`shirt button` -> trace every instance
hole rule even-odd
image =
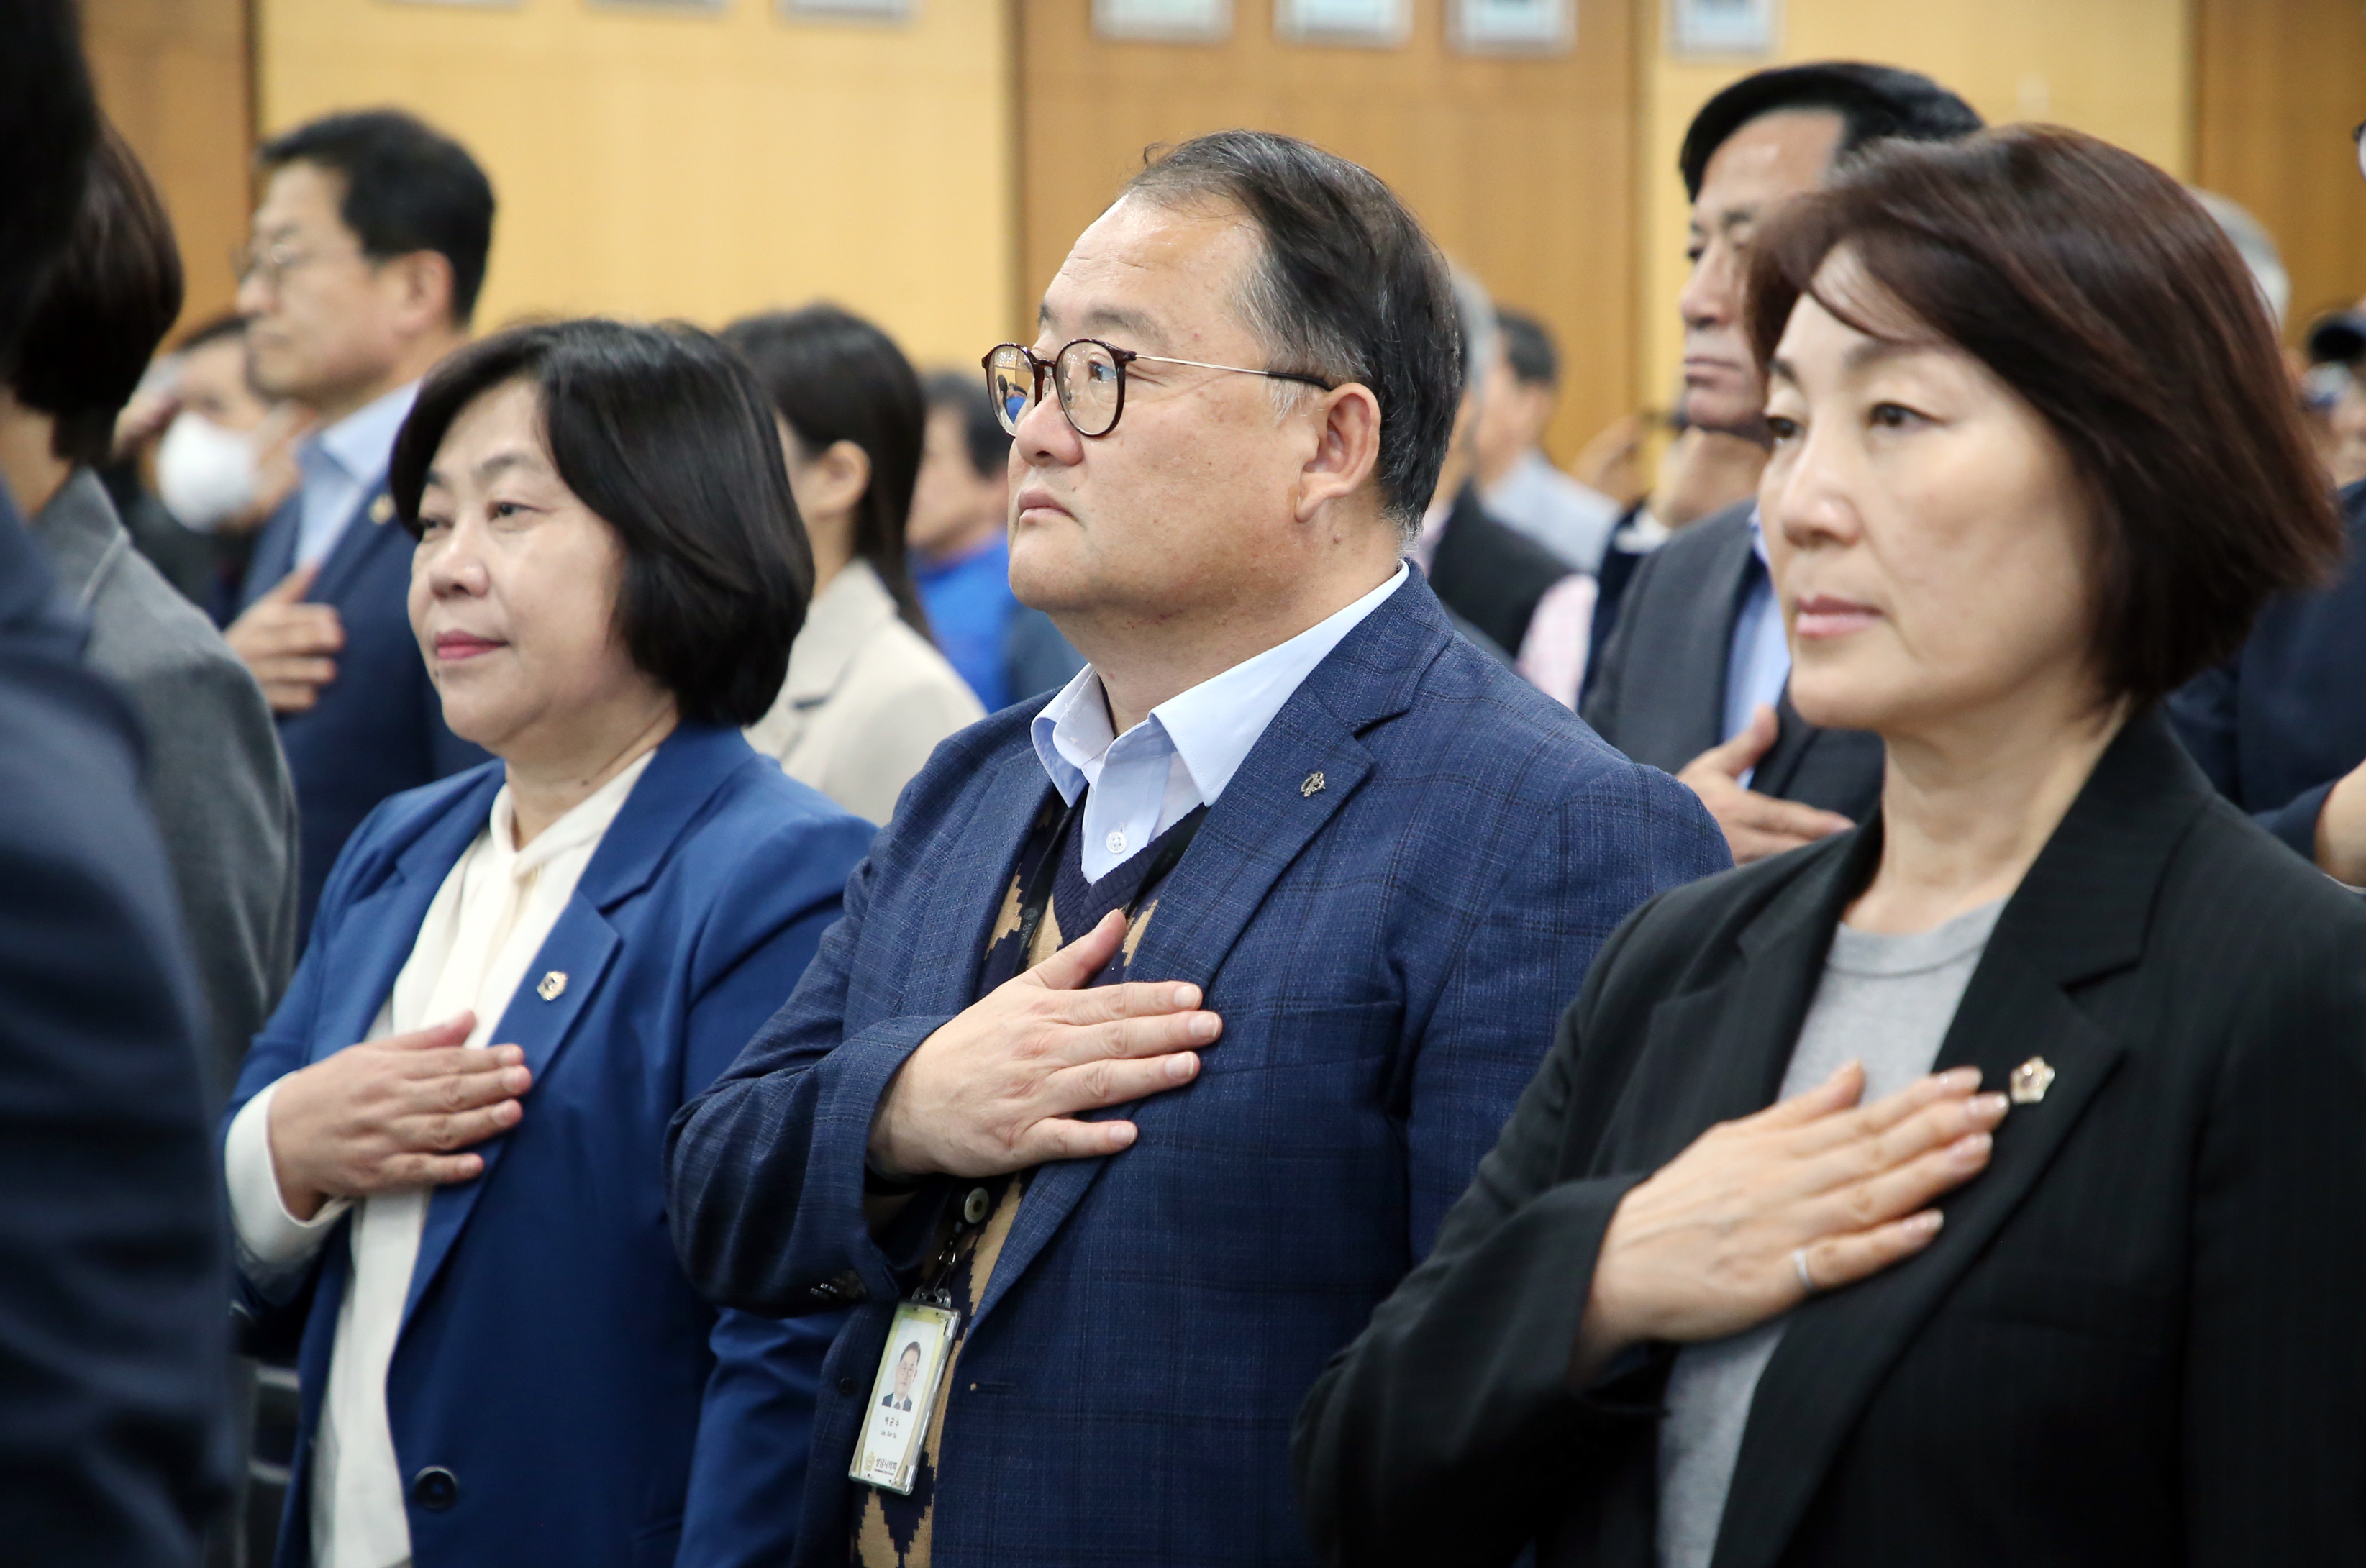
[[[448,1469],[432,1465],[418,1472],[413,1479],[411,1490],[412,1503],[428,1511],[441,1512],[450,1509],[456,1501],[458,1489],[456,1477]]]
[[[982,1223],[989,1211],[989,1195],[986,1188],[980,1187],[970,1190],[965,1199],[963,1209],[963,1214],[966,1223],[973,1225]]]
[[[1121,854],[1126,851],[1128,841],[1124,832],[1113,829],[1107,837],[1105,841],[1108,852],[1113,854]]]

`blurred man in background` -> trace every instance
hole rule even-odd
[[[185,595],[222,624],[233,617],[257,532],[292,494],[299,478],[295,448],[312,423],[302,405],[264,398],[249,378],[243,317],[227,311],[200,322],[157,359],[118,424],[116,458],[102,475],[135,544]],[[142,463],[153,476],[154,491],[147,489]]]
[[[203,1524],[228,1495],[227,1275],[198,1043],[203,1026],[167,862],[138,789],[141,749],[128,705],[82,665],[84,626],[53,602],[51,573],[0,486],[0,1540],[11,1562],[180,1568],[197,1560]],[[0,0],[0,366],[11,362],[38,283],[65,243],[81,201],[98,123],[71,0]]]
[[[2310,592],[2281,595],[2266,604],[2237,656],[2170,695],[2166,705],[2181,740],[2221,793],[2299,854],[2345,884],[2366,886],[2366,396],[2358,377],[2366,365],[2366,310],[2330,315],[2313,324],[2306,345],[2313,378],[2330,385],[2331,443],[2326,454],[2339,496],[2349,547],[2338,577]],[[2260,276],[2260,244],[2273,249],[2263,230],[2248,244],[2221,203],[2210,207]],[[2281,262],[2260,280],[2273,318],[2279,299],[2271,284]]]
[[[1788,704],[1789,653],[1752,500],[1693,525],[1638,565],[1584,699],[1584,716],[1599,733],[1634,759],[1678,773],[1716,816],[1738,863],[1782,852],[1843,829],[1876,805],[1884,764],[1876,738],[1808,725]],[[1749,248],[1756,228],[1784,204],[1818,187],[1837,161],[1880,139],[1951,140],[1980,130],[1980,118],[1957,96],[1916,73],[1854,62],[1818,62],[1756,73],[1718,92],[1692,120],[1679,159],[1692,209],[1689,246],[1693,270],[1678,302],[1684,321],[1684,415],[1690,424],[1764,444],[1763,385],[1742,326]]]
[[[1485,508],[1501,521],[1543,545],[1572,568],[1590,573],[1598,571],[1607,539],[1622,511],[1618,502],[1562,472],[1542,450],[1541,441],[1560,401],[1560,356],[1549,332],[1539,321],[1520,311],[1497,310],[1497,345],[1475,434],[1478,480]]]
[[[393,519],[385,480],[393,443],[424,373],[463,341],[485,274],[494,209],[492,187],[467,151],[405,113],[378,111],[325,117],[271,140],[258,155],[267,179],[239,284],[252,378],[263,395],[305,404],[319,423],[299,449],[299,487],[260,534],[228,640],[255,675],[277,715],[302,817],[300,946],[322,884],[348,836],[379,800],[487,760],[447,730],[406,615],[412,543]]]
[[[1501,355],[1495,310],[1477,279],[1457,269],[1453,283],[1465,371],[1459,403],[1434,495],[1407,552],[1427,575],[1433,591],[1468,636],[1568,705],[1575,705],[1575,681],[1538,675],[1531,650],[1581,647],[1593,605],[1592,581],[1548,548],[1493,516],[1482,499],[1478,481],[1479,443]]]

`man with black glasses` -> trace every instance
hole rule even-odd
[[[1307,1562],[1286,1464],[1291,1416],[1323,1364],[1419,1258],[1527,1081],[1600,942],[1642,899],[1726,863],[1715,825],[1681,787],[1616,755],[1571,715],[1454,635],[1433,593],[1399,558],[1434,489],[1462,379],[1454,301],[1443,261],[1399,201],[1369,173],[1287,137],[1235,131],[1189,141],[1144,172],[1079,240],[1044,296],[1036,342],[994,350],[986,369],[1013,442],[1012,581],[1091,661],[1063,691],[994,716],[942,745],[848,889],[847,913],[792,998],[715,1089],[676,1119],[669,1164],[674,1225],[693,1278],[717,1301],[772,1315],[855,1307],[825,1370],[797,1561],[804,1563]],[[943,1344],[916,1458],[870,1451],[864,1420],[890,1348],[931,1333]]]
[[[258,153],[266,181],[248,248],[237,260],[251,377],[259,391],[310,409],[319,423],[299,449],[299,486],[260,532],[227,639],[259,681],[275,713],[298,795],[301,830],[299,950],[328,874],[352,831],[384,798],[488,760],[448,731],[407,616],[412,541],[397,526],[386,483],[392,446],[423,375],[463,342],[485,273],[495,204],[490,182],[467,151],[408,114],[378,110],[328,116],[273,138]]]

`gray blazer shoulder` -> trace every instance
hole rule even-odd
[[[157,818],[181,898],[212,1028],[209,1066],[217,1091],[226,1092],[252,1038],[275,1007],[293,968],[298,900],[297,803],[273,716],[258,685],[216,628],[136,550],[96,476],[77,471],[33,520],[31,529],[57,570],[61,595],[88,618],[92,628],[84,662],[127,691],[141,722],[148,750],[144,791]]]

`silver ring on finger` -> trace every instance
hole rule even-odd
[[[1820,1288],[1809,1267],[1805,1246],[1792,1250],[1789,1257],[1797,1277],[1804,1291],[1809,1295],[1818,1294]]]

